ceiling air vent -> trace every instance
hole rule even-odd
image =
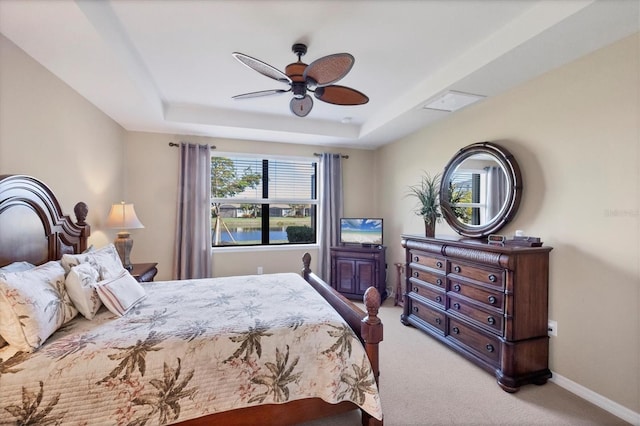
[[[426,109],[438,110],[442,111],[453,112],[476,102],[484,98],[484,96],[460,92],[454,91],[446,91],[431,99],[424,104],[423,108]]]

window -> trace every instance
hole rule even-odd
[[[464,223],[474,225],[479,225],[486,222],[486,172],[483,170],[477,171],[466,170],[462,171],[457,171],[450,184],[449,191],[450,204],[455,215],[459,219]]]
[[[317,162],[313,159],[290,159],[238,156],[211,156],[211,221],[212,243],[214,247],[231,246],[274,245],[312,243],[316,243],[316,219],[317,203],[316,188]]]

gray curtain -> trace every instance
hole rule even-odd
[[[212,271],[211,248],[211,207],[210,203],[211,187],[211,168],[210,149],[209,145],[201,145],[180,143],[180,161],[179,194],[177,209],[176,237],[174,265],[174,279],[206,278],[211,276]]]
[[[496,217],[502,208],[506,199],[507,191],[507,183],[505,175],[503,171],[500,167],[487,167],[487,221],[489,221],[493,218]]]
[[[317,262],[318,268],[317,274],[324,280],[329,283],[331,276],[330,247],[338,244],[339,230],[339,220],[343,215],[342,162],[341,154],[323,153],[320,158],[319,177],[319,192],[321,202],[319,216],[319,250]]]

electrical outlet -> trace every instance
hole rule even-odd
[[[263,268],[262,266],[258,266],[257,269],[257,274],[263,274]]]
[[[557,336],[558,330],[558,328],[557,321],[552,320],[548,320],[548,335],[551,336]]]

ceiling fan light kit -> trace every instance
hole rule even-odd
[[[355,59],[350,53],[339,53],[321,57],[308,65],[302,62],[301,58],[307,51],[307,46],[298,42],[292,46],[292,50],[298,57],[298,61],[285,66],[285,73],[274,67],[250,56],[237,52],[231,54],[244,65],[267,77],[289,85],[289,89],[274,89],[247,93],[233,96],[233,99],[244,99],[292,92],[293,96],[290,102],[290,109],[293,114],[299,117],[306,117],[313,107],[313,100],[307,92],[313,93],[316,98],[326,103],[338,105],[362,105],[368,102],[369,98],[361,92],[351,88],[333,84],[346,76],[353,66]]]

